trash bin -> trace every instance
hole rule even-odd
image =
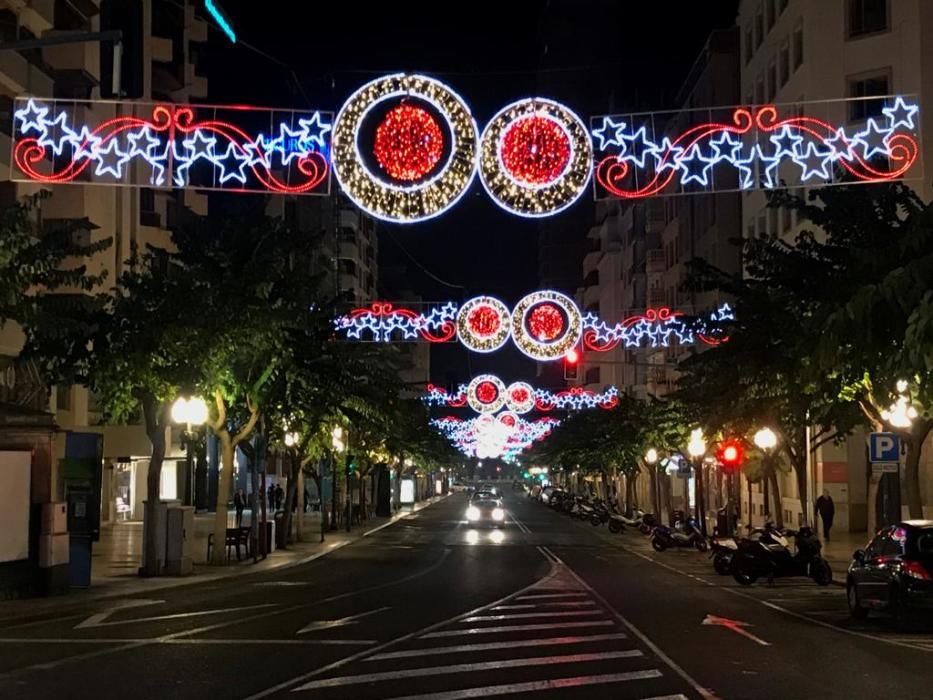
[[[274,527],[274,539],[276,548],[283,548],[286,544],[285,540],[286,536],[284,525],[285,511],[277,511],[274,515],[273,525]]]
[[[91,583],[92,539],[90,535],[71,535],[69,539],[69,585],[73,588],[89,588]]]

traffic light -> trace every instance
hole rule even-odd
[[[729,438],[721,443],[716,453],[717,460],[723,465],[724,471],[729,472],[737,472],[741,467],[744,457],[744,448],[741,442],[734,438]]]
[[[579,378],[579,370],[580,352],[575,348],[571,348],[566,352],[564,359],[564,379],[570,381],[577,381]]]
[[[356,456],[348,453],[345,457],[346,473],[349,475],[355,472],[357,468]]]

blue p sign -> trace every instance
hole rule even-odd
[[[897,435],[893,433],[871,433],[869,437],[869,456],[870,462],[898,462],[899,458],[899,439]]]

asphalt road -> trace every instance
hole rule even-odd
[[[744,588],[715,575],[704,556],[694,552],[651,553],[640,534],[616,535],[567,518],[518,495],[506,494],[510,520],[502,530],[476,530],[463,521],[466,495],[453,496],[324,557],[289,569],[161,590],[152,596],[74,604],[64,598],[58,611],[5,619],[0,605],[0,698],[135,698],[276,698],[453,700],[503,695],[541,699],[604,696],[612,698],[930,698],[933,694],[933,634],[895,632],[883,619],[849,624],[843,590],[802,581]]]

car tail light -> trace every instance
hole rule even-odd
[[[906,575],[919,580],[929,581],[933,581],[933,578],[920,561],[906,561],[902,563],[901,571]]]

